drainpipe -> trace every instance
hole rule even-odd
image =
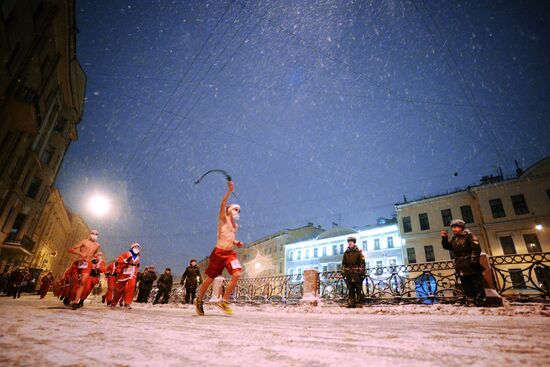
[[[477,210],[479,214],[480,225],[482,233],[482,235],[486,244],[486,249],[489,256],[493,256],[489,239],[485,226],[485,223],[483,215],[479,201],[476,194],[471,191],[468,191],[468,193],[473,199]]]

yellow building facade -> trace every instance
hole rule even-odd
[[[63,198],[57,189],[53,189],[47,201],[41,216],[37,227],[33,235],[33,240],[36,244],[35,250],[30,262],[30,268],[40,269],[44,272],[51,271],[56,278],[61,277],[66,269],[75,259],[67,253],[67,248],[75,244],[82,239],[89,237],[90,229],[86,223],[80,216],[69,211],[64,204]]]
[[[450,253],[441,247],[440,230],[449,230],[450,219],[461,219],[466,222],[466,226],[478,237],[482,250],[491,256],[545,252],[550,251],[550,156],[519,172],[515,178],[507,179],[498,178],[489,182],[457,192],[396,205],[396,209],[403,246],[405,263],[417,263],[446,260],[450,259]]]
[[[0,53],[3,59],[0,65],[0,271],[21,265],[30,265],[31,260],[36,264],[47,259],[43,254],[35,254],[38,238],[35,232],[42,217],[42,212],[51,193],[52,187],[70,142],[77,139],[76,127],[82,115],[86,77],[76,58],[76,45],[75,2],[35,0],[22,1],[6,0],[0,8]]]

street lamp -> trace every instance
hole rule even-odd
[[[93,196],[92,196],[89,201],[88,203],[88,207],[93,214],[97,216],[103,216],[110,210],[111,206],[111,204],[109,200],[104,196],[97,194]]]
[[[535,228],[537,229],[535,230],[542,231],[543,226],[541,225],[543,224],[536,224]]]

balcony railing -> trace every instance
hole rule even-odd
[[[4,242],[4,244],[9,246],[13,248],[19,247],[31,253],[33,252],[35,245],[35,241],[32,240],[29,236],[25,235],[20,238],[18,236],[10,234],[6,239]]]
[[[405,303],[462,303],[466,300],[459,279],[456,275],[453,261],[447,261],[380,267],[366,269],[363,280],[362,293],[364,303],[400,304]],[[521,301],[550,302],[550,252],[532,254],[497,256],[489,257],[489,265],[492,271],[494,284],[498,294],[508,299]],[[293,304],[303,298],[303,275],[287,275],[281,276],[254,278],[243,278],[239,280],[232,297],[235,303],[270,303]],[[337,305],[346,301],[348,293],[346,283],[340,271],[319,273],[318,292],[319,297],[324,303]],[[171,302],[182,302],[184,291],[180,286],[172,289]],[[212,297],[212,286],[205,297]],[[227,284],[228,280],[224,280],[224,288]],[[152,296],[157,292],[153,289]]]

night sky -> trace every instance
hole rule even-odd
[[[516,159],[523,169],[550,154],[550,26],[550,7],[546,1],[253,1],[77,1],[77,55],[88,77],[84,115],[56,182],[70,207],[83,215],[91,227],[100,229],[100,240],[110,259],[126,249],[131,240],[142,244],[142,263],[171,268],[180,274],[191,258],[203,259],[215,245],[218,207],[227,186],[223,175],[211,174],[196,186],[193,182],[209,169],[225,169],[232,175],[242,211],[238,239],[247,243],[282,229],[299,227],[311,222],[329,229],[333,222],[346,226],[372,224],[380,216],[391,217],[396,202],[476,184],[482,175],[514,174]],[[96,218],[87,210],[86,201],[96,191],[111,198],[114,208],[106,217]]]

